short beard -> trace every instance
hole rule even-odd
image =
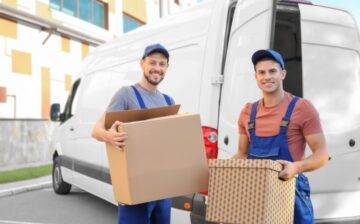
[[[157,82],[152,81],[149,77],[144,74],[145,79],[151,84],[155,86],[156,86],[163,80],[163,76],[162,75],[161,79]]]

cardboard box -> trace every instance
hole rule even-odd
[[[116,201],[123,204],[135,204],[183,195],[190,194],[207,189],[208,185],[208,170],[199,115],[195,114],[176,114],[180,106],[171,106],[169,107],[106,113],[106,127],[110,127],[115,120],[124,121],[123,128],[128,137],[124,151],[117,150],[107,143],[107,152],[109,163],[111,178]]]
[[[283,168],[280,163],[270,160],[238,160],[232,159],[230,160],[211,160],[209,165],[210,173],[210,177],[208,201],[206,212],[206,220],[209,221],[225,223],[258,224],[272,224],[276,223],[287,224],[293,224],[295,192],[295,178],[288,181],[283,181],[278,178],[279,171]]]

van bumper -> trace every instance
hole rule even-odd
[[[356,217],[343,218],[327,219],[317,219],[316,222],[318,224],[360,224],[360,216]]]
[[[184,196],[173,198],[172,207],[178,209],[182,210],[186,210],[183,205],[186,202],[190,203],[191,207],[191,209],[186,211],[190,211],[190,216],[191,224],[218,224],[213,222],[208,222],[205,220],[206,208],[206,196],[202,194],[196,193],[195,194]]]

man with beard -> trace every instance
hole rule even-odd
[[[141,80],[134,85],[121,87],[113,97],[106,111],[108,112],[126,110],[143,109],[174,105],[174,100],[170,97],[161,93],[157,88],[158,84],[162,81],[169,65],[169,54],[165,47],[159,44],[154,44],[146,47],[140,63],[143,73]],[[171,199],[164,199],[135,205],[118,205],[118,224],[170,224]],[[117,128],[122,122],[116,121],[108,131],[105,127],[105,112],[94,127],[92,133],[92,137],[100,141],[109,143],[119,150],[123,150],[127,136],[125,132],[117,132]]]

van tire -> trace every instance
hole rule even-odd
[[[56,157],[53,162],[52,177],[52,183],[55,193],[60,194],[67,194],[70,192],[71,188],[72,185],[64,181],[62,177],[60,165],[58,156]]]

